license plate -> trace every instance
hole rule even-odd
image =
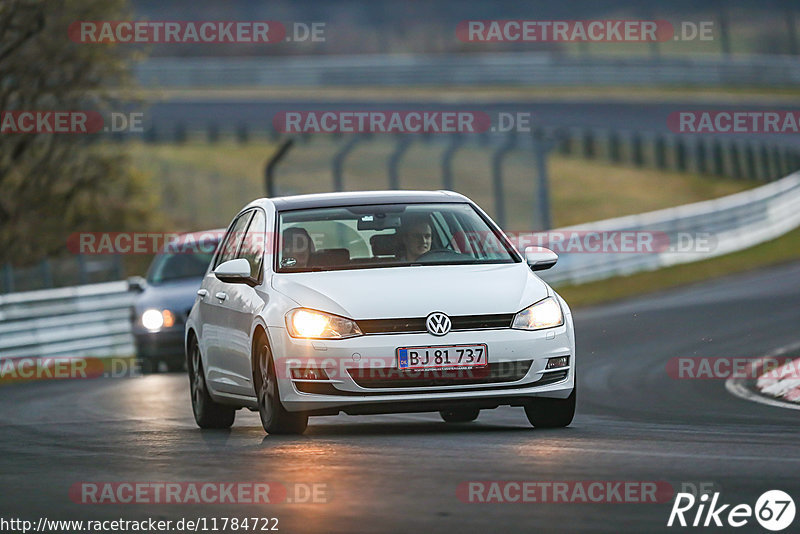
[[[473,345],[447,345],[437,346],[403,347],[397,349],[398,363],[398,369],[404,370],[413,369],[470,368],[485,367],[488,363],[487,344],[475,344]]]

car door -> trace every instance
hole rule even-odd
[[[207,379],[215,390],[228,391],[236,384],[225,362],[230,360],[226,353],[230,351],[230,338],[228,311],[230,305],[227,292],[230,285],[219,280],[213,273],[214,269],[221,264],[235,258],[238,253],[253,211],[248,210],[237,217],[231,225],[218,250],[211,269],[204,279],[201,290],[205,290],[205,294],[201,295],[198,305],[202,324],[202,341],[201,348],[205,357]]]
[[[227,309],[229,350],[225,352],[225,366],[233,373],[230,377],[235,383],[230,392],[246,395],[252,393],[252,376],[251,357],[252,341],[250,336],[254,319],[266,303],[267,294],[258,288],[265,275],[264,254],[267,223],[265,212],[258,207],[254,213],[237,257],[246,259],[250,265],[251,273],[251,284],[242,283],[224,284],[230,305]]]

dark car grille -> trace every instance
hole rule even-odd
[[[349,369],[348,373],[360,387],[371,388],[433,387],[438,386],[480,384],[512,382],[520,380],[525,376],[530,368],[532,360],[492,363],[482,368],[447,370],[401,371],[395,368],[367,368]]]
[[[419,318],[381,319],[360,320],[356,321],[363,334],[382,334],[426,332],[426,317]],[[496,315],[483,315],[455,316],[450,318],[452,323],[451,331],[507,328],[511,326],[514,314],[498,314]]]

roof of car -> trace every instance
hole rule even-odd
[[[346,192],[300,195],[280,197],[270,199],[278,211],[312,208],[329,207],[348,205],[392,204],[407,203],[450,202],[466,202],[470,201],[465,196],[451,191],[361,191],[357,192]]]

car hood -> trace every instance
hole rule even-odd
[[[196,297],[196,293],[202,282],[202,278],[190,278],[167,282],[157,285],[148,285],[145,290],[135,300],[134,305],[138,312],[148,308],[170,309],[183,315],[194,303]]]
[[[423,317],[434,311],[440,311],[450,315],[474,315],[515,313],[548,295],[547,285],[530,271],[525,263],[497,265],[422,266],[300,273],[282,273],[274,275],[272,281],[273,288],[287,296],[302,306],[357,319]]]

